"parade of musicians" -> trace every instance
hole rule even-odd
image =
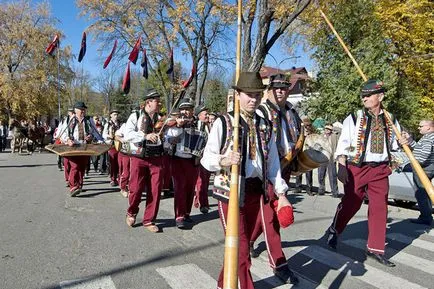
[[[0,35],[0,203],[3,219],[0,229],[0,288],[120,289],[139,288],[171,289],[367,288],[434,288],[434,238],[432,210],[434,195],[434,2],[427,0],[287,0],[231,1],[81,0],[1,0]]]

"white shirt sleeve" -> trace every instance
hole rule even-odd
[[[343,155],[348,156],[349,154],[352,141],[351,137],[352,138],[355,127],[353,119],[351,115],[350,115],[344,120],[342,129],[341,134],[338,141],[335,153],[335,157],[336,159],[339,155]]]
[[[138,123],[141,119],[141,117],[137,118],[135,113],[132,113],[128,119],[125,126],[125,130],[124,132],[125,134],[124,139],[127,141],[134,143],[138,143],[143,141],[145,137],[145,135],[142,131],[138,130]]]
[[[108,125],[109,127],[108,123],[109,125],[108,121],[104,126],[102,136],[105,140],[107,140],[109,135],[108,134]]]
[[[272,182],[274,186],[276,194],[285,193],[289,188],[285,181],[281,176],[280,160],[276,144],[274,138],[275,140],[274,131],[273,133],[268,146],[269,152],[267,163],[268,169],[268,177],[267,175],[268,180]]]
[[[223,131],[223,127],[222,122],[220,118],[216,119],[208,136],[207,144],[206,144],[201,162],[202,166],[209,171],[218,171],[222,168],[219,163],[222,157],[220,153],[221,143],[221,139]]]

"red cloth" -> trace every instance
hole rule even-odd
[[[143,225],[148,225],[154,222],[157,216],[159,208],[161,187],[161,176],[162,161],[161,157],[151,157],[142,159],[135,157],[131,157],[130,162],[130,170],[129,193],[128,197],[129,199],[129,206],[126,212],[130,215],[137,215],[142,196],[142,192],[146,191],[146,204],[143,219]]]
[[[278,200],[274,200],[272,206],[275,211],[276,212],[279,223],[282,228],[285,228],[292,224],[294,221],[293,209],[291,205],[285,206],[279,209],[281,210],[277,211],[278,204]]]
[[[386,163],[381,165],[374,167],[367,165],[363,165],[359,167],[352,165],[348,165],[349,180],[344,187],[345,194],[338,206],[331,228],[339,234],[343,232],[347,224],[360,208],[366,193],[369,199],[368,220],[368,238],[367,247],[369,251],[376,253],[384,253],[386,235],[387,204],[389,185],[388,177],[391,173],[391,170]]]

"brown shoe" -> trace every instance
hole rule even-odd
[[[134,225],[136,221],[136,217],[135,216],[131,216],[127,214],[126,217],[126,223],[129,227],[133,227],[133,225]]]
[[[157,233],[160,232],[160,228],[154,224],[151,224],[147,225],[143,225],[144,228],[153,233]]]

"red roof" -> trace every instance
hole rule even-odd
[[[280,69],[272,67],[262,66],[260,70],[260,74],[263,79],[268,78],[272,75],[280,73],[286,74],[290,73],[291,75],[291,79],[295,78],[299,79],[300,78],[304,79],[309,78],[307,75],[307,71],[305,67],[293,67],[289,69]]]

